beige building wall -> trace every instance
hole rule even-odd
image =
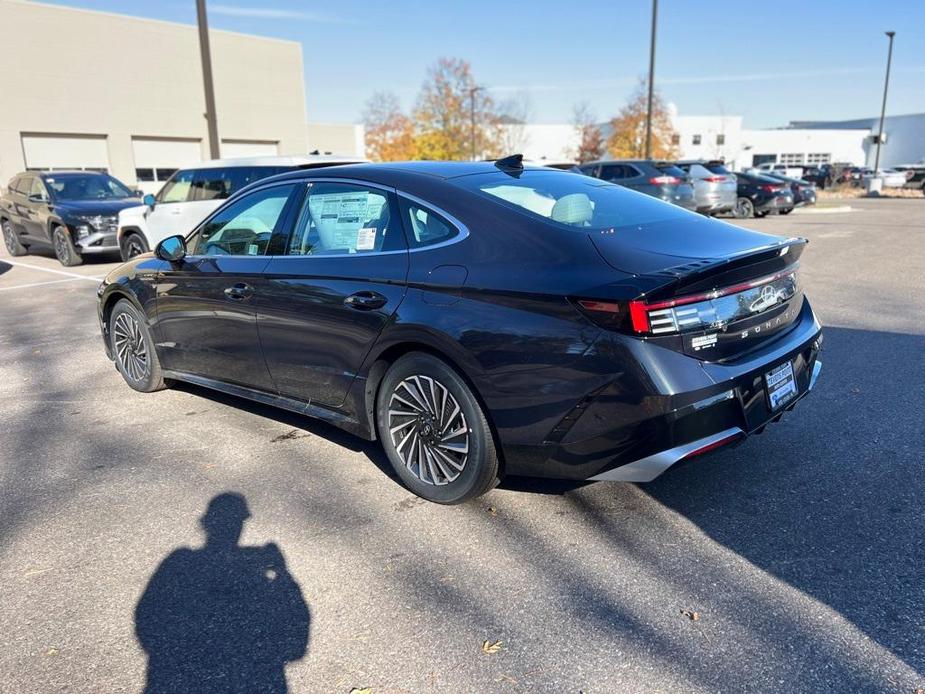
[[[308,152],[317,151],[321,154],[327,154],[347,156],[353,156],[365,158],[365,128],[361,125],[312,122],[306,124]]]
[[[202,159],[208,158],[207,131],[197,28],[193,26],[13,0],[0,0],[0,25],[2,29],[0,91],[0,185],[26,166],[21,134],[92,135],[105,137],[111,173],[130,185],[136,182],[132,137],[158,138],[199,141]],[[220,139],[239,142],[276,143],[278,154],[303,154],[307,151],[305,97],[300,43],[210,30]]]

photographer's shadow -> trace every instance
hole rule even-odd
[[[296,581],[289,575],[280,549],[274,543],[251,547],[238,545],[245,519],[250,515],[243,496],[226,492],[213,498],[201,520],[207,541],[200,549],[178,548],[164,560],[150,580],[135,610],[136,636],[148,656],[146,692],[287,692],[285,665],[306,655],[309,633],[310,613]]]

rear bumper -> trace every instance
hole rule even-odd
[[[817,357],[821,344],[821,327],[806,301],[792,329],[756,351],[732,362],[706,362],[641,343],[635,353],[637,364],[628,364],[611,386],[599,392],[569,415],[572,420],[558,442],[506,451],[510,473],[584,480],[650,481],[676,463],[718,445],[736,442],[761,431],[789,411],[813,389],[822,367]],[[792,365],[797,394],[781,409],[772,411],[766,392],[764,377],[769,370],[789,361]],[[643,393],[620,382],[640,368],[662,379],[656,384],[650,376],[643,381],[652,385]]]

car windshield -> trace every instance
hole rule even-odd
[[[600,230],[665,221],[690,217],[693,213],[656,199],[595,178],[563,172],[532,170],[528,169],[518,175],[510,175],[501,171],[460,177],[452,180],[455,184],[500,202],[521,212],[571,228],[585,231]]]
[[[92,200],[128,198],[133,196],[132,192],[115,178],[104,174],[62,174],[45,176],[44,181],[54,198],[60,200]]]

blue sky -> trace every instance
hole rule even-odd
[[[340,122],[359,121],[366,99],[377,90],[393,91],[410,108],[428,66],[441,56],[469,59],[476,77],[498,100],[517,96],[527,101],[532,122],[569,122],[574,104],[586,100],[602,120],[616,113],[647,68],[650,0],[398,0],[382,1],[213,0],[208,4],[210,27],[301,41],[304,51],[308,120]],[[886,29],[896,30],[888,114],[925,112],[925,3],[921,0],[809,0],[801,3],[710,0],[660,0],[656,83],[664,97],[686,115],[743,115],[747,127],[770,127],[807,119],[844,119],[876,115],[879,111],[887,49]],[[61,4],[194,24],[195,0],[62,0]]]

